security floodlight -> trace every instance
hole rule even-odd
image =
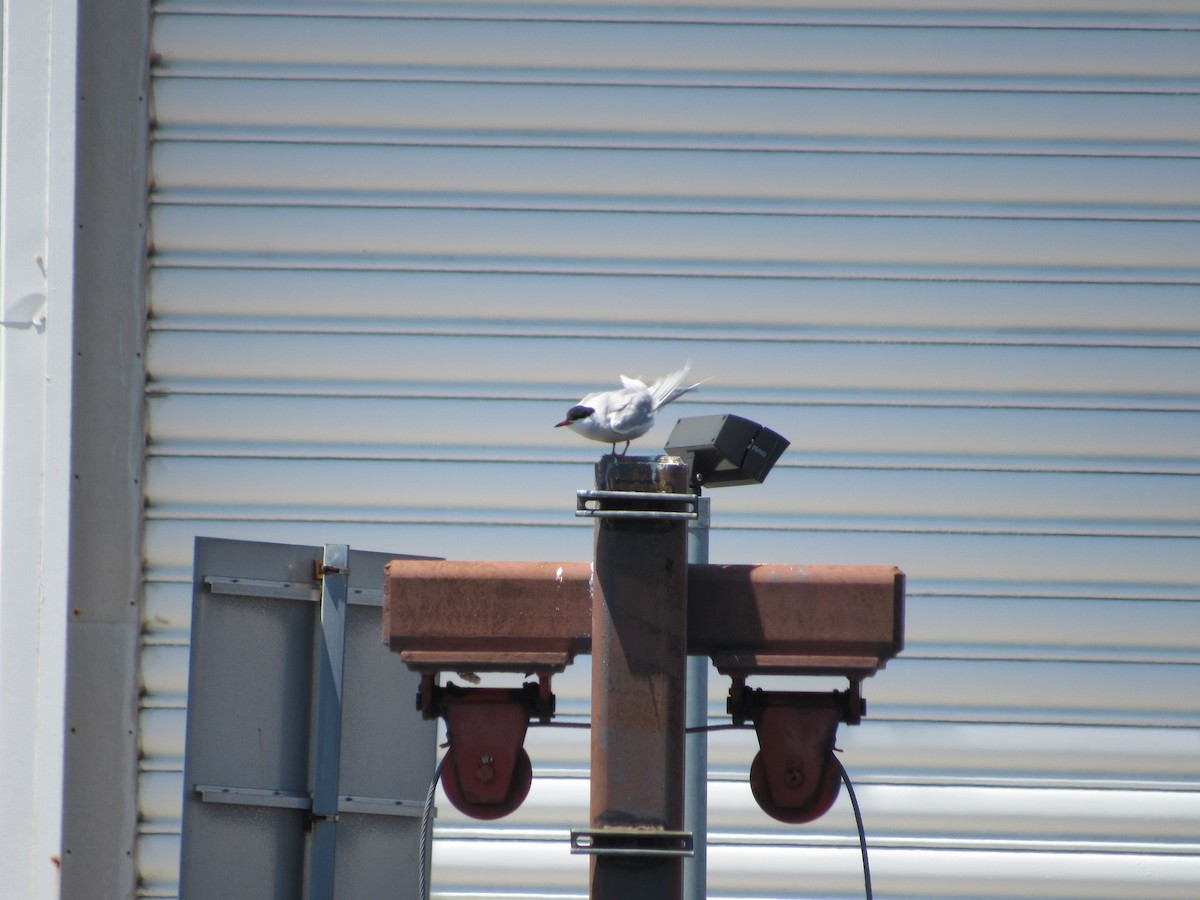
[[[777,433],[757,423],[735,415],[727,414],[684,418],[677,422],[665,446],[667,452],[680,457],[688,464],[693,488],[718,487],[762,483],[790,442]]]

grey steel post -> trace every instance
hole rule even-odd
[[[345,637],[349,566],[349,549],[347,545],[326,545],[321,569],[320,640],[312,798],[312,829],[307,900],[332,900],[334,885],[342,713]]]
[[[598,832],[623,833],[642,843],[633,859],[626,847],[619,853],[592,856],[590,897],[594,900],[677,900],[682,897],[682,858],[659,847],[644,847],[656,833],[679,835],[684,825],[684,764],[687,607],[687,527],[682,518],[600,518],[596,521],[592,631],[591,828]],[[688,468],[676,457],[620,457],[606,454],[596,466],[596,491],[687,494]]]
[[[708,737],[707,732],[697,731],[686,736],[685,794],[685,829],[693,834],[694,855],[684,860],[684,900],[706,900]],[[708,684],[709,660],[707,656],[689,656],[687,663],[687,706],[686,723],[688,728],[703,728],[708,722]],[[698,518],[688,523],[687,556],[689,564],[707,564],[709,560],[709,537],[711,518],[711,499],[701,496],[698,501]]]

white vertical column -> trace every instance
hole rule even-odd
[[[7,893],[36,900],[58,898],[62,847],[66,649],[68,610],[68,533],[70,517],[71,378],[73,339],[76,4],[67,0],[29,0],[5,4],[0,141],[0,488],[0,738],[0,795],[5,798],[5,815],[0,818],[0,846]]]

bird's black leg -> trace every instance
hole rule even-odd
[[[626,455],[629,448],[631,442],[627,441],[621,455],[623,457]],[[615,449],[615,443],[614,445],[614,451]]]

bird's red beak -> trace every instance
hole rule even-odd
[[[558,423],[553,427],[561,427],[566,426],[570,424],[570,420],[562,420],[564,421]]]

